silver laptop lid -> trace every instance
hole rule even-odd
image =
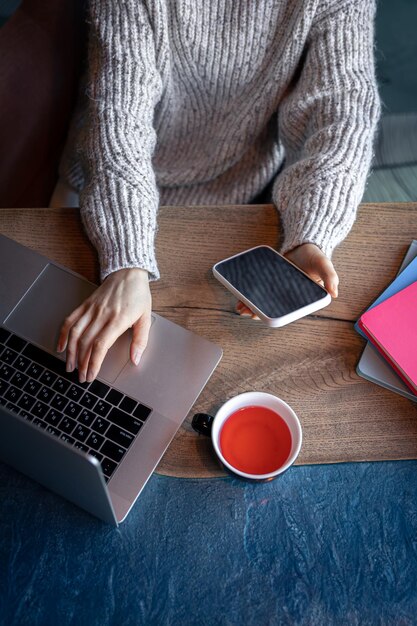
[[[104,481],[99,462],[94,458],[80,452],[56,437],[47,433],[0,405],[0,459],[57,493],[106,522],[114,525],[118,524],[111,500]]]

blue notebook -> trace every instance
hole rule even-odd
[[[384,291],[370,306],[367,310],[371,309],[399,291],[407,287],[417,280],[417,241],[413,240],[400,268],[398,275]],[[361,336],[366,337],[359,327],[356,321],[354,328]]]
[[[373,346],[368,342],[364,350],[357,366],[357,374],[370,381],[380,385],[413,401],[417,403],[417,397],[402,380]],[[369,308],[372,308],[389,297],[417,280],[417,241],[413,240],[410,246],[401,266],[397,277]],[[355,323],[355,328],[363,337],[363,334]]]

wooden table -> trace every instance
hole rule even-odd
[[[270,329],[260,323],[235,315],[235,298],[212,277],[211,268],[216,261],[249,247],[263,243],[277,247],[280,236],[280,225],[276,210],[271,205],[212,207],[164,207],[160,209],[157,251],[162,279],[152,286],[154,311],[222,345],[225,353],[222,360],[158,467],[160,473],[176,476],[195,477],[223,475],[212,454],[209,440],[195,434],[190,425],[190,417],[197,411],[215,411],[225,400],[238,393],[250,390],[268,391],[281,397],[293,407],[302,422],[304,440],[298,463],[328,463],[350,461],[417,458],[417,406],[410,401],[358,377],[355,370],[364,342],[353,329],[354,321],[394,277],[412,238],[417,238],[417,203],[404,204],[367,204],[360,207],[358,218],[348,238],[335,251],[333,260],[340,277],[340,296],[328,308],[281,329]],[[74,209],[0,209],[0,232],[65,265],[94,281],[98,281],[98,268],[95,254],[82,230],[78,212]]]

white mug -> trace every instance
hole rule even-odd
[[[254,391],[240,394],[230,399],[221,406],[214,417],[204,414],[196,414],[193,419],[193,428],[201,434],[211,435],[212,443],[217,456],[225,468],[240,477],[247,480],[261,481],[272,480],[287,470],[295,461],[299,453],[302,442],[302,430],[298,417],[289,405],[278,397],[268,393]],[[265,407],[278,414],[286,423],[290,431],[292,443],[290,453],[285,463],[276,470],[266,474],[250,474],[237,469],[226,460],[222,453],[220,445],[220,434],[225,421],[234,413],[240,409],[254,406]]]

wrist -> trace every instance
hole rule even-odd
[[[147,282],[149,281],[148,271],[141,268],[122,268],[107,275],[106,280],[110,278],[115,279],[129,279],[133,278]]]
[[[288,249],[285,253],[285,255],[300,249],[302,248],[307,249],[313,249],[317,248],[317,249],[321,250],[319,246],[317,244],[310,242],[303,242],[303,243],[296,245],[290,249]]]

